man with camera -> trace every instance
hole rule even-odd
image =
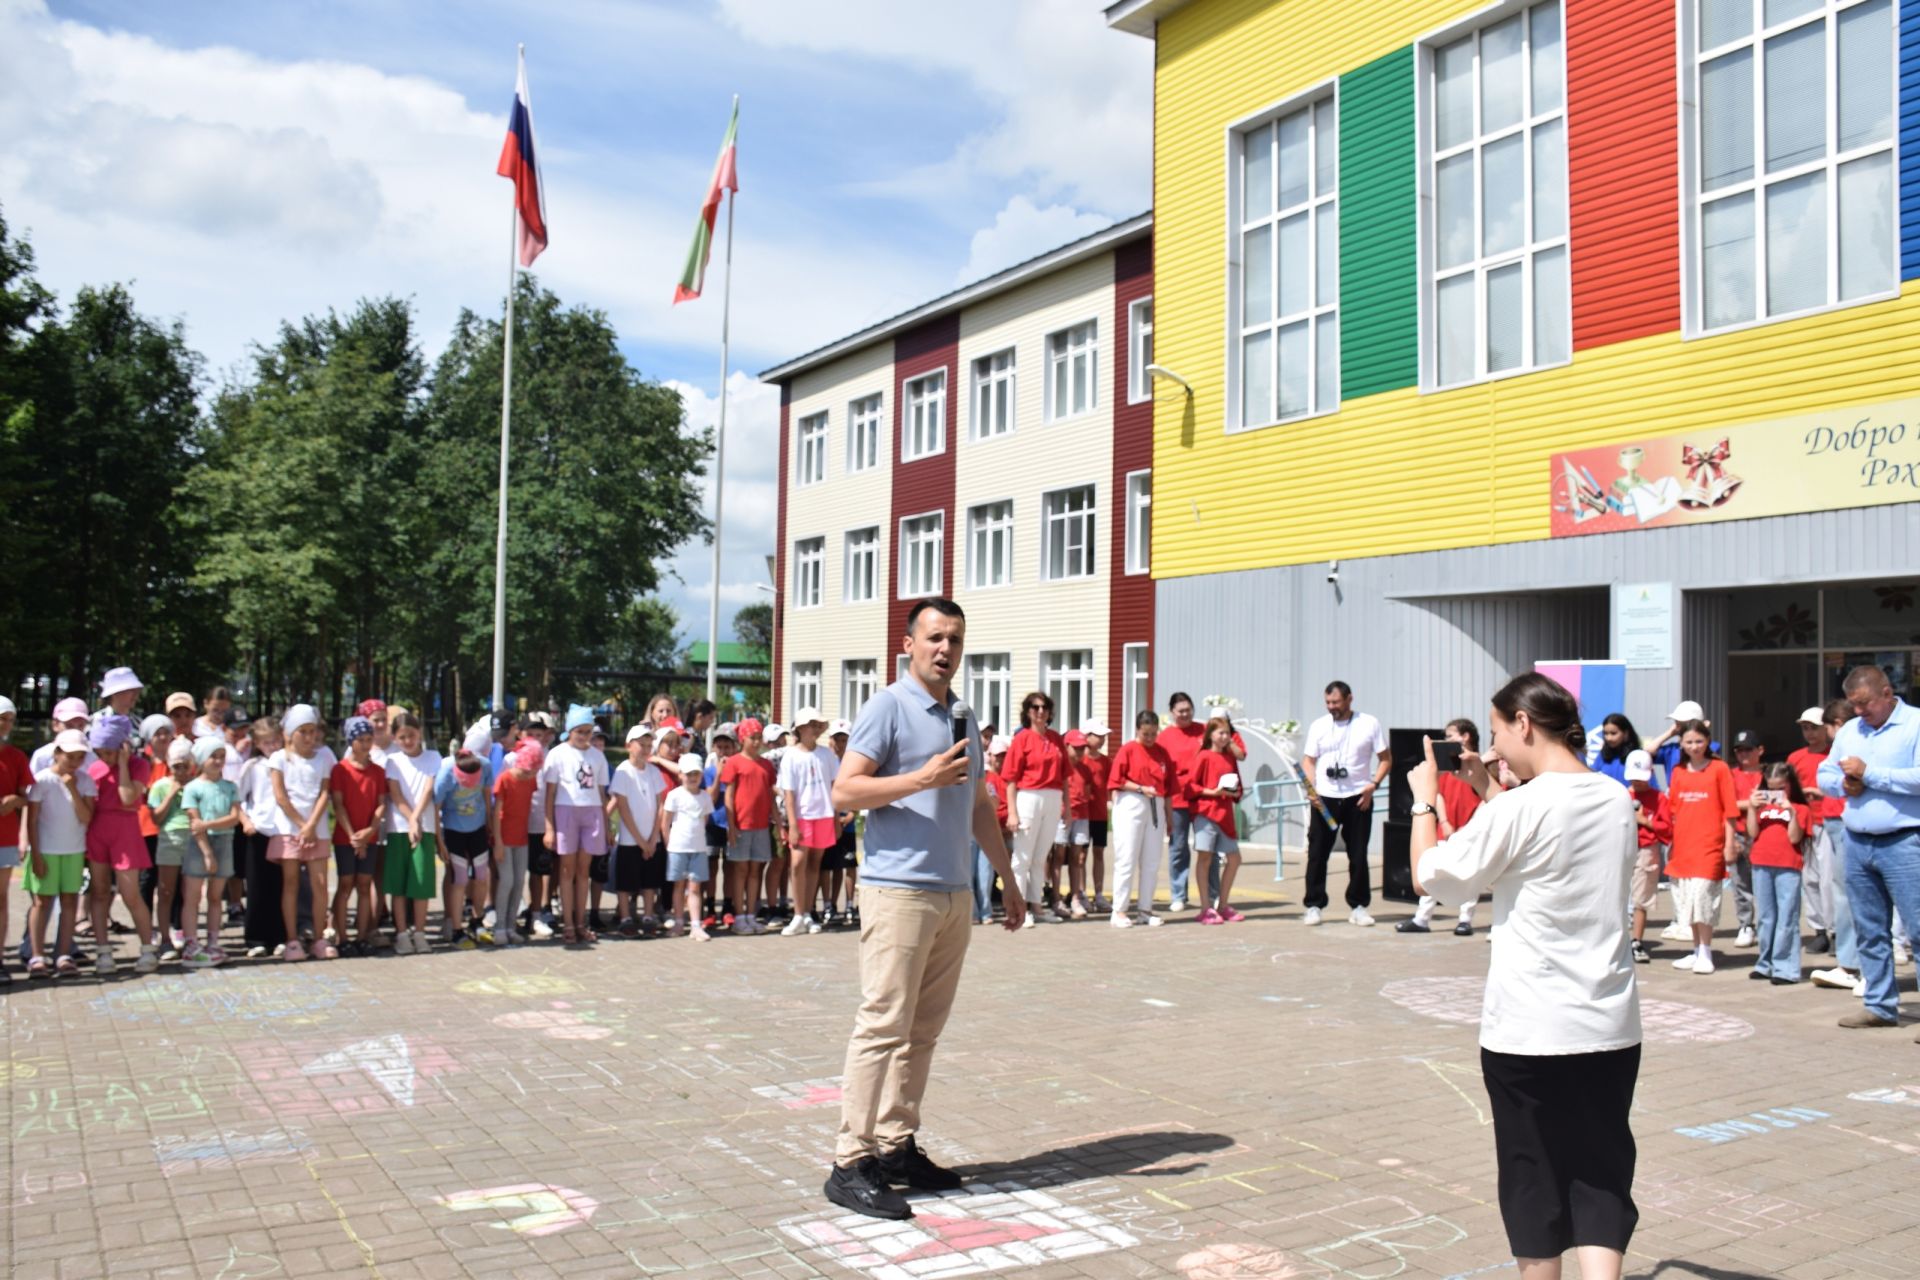
[[[1313,778],[1323,805],[1337,825],[1348,854],[1349,879],[1345,894],[1352,925],[1373,926],[1368,853],[1373,817],[1373,798],[1389,773],[1390,753],[1384,728],[1374,716],[1353,710],[1351,688],[1345,681],[1335,680],[1324,689],[1326,713],[1311,724],[1303,745],[1303,768]],[[1328,902],[1325,877],[1336,831],[1318,817],[1309,821],[1304,924],[1318,926]]]

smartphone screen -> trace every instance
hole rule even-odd
[[[1441,772],[1459,773],[1463,744],[1450,741],[1435,741],[1433,745],[1433,754],[1437,770]]]

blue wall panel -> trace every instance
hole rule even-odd
[[[1920,278],[1920,0],[1902,0],[1900,7],[1899,56],[1899,117],[1901,272],[1903,279]]]

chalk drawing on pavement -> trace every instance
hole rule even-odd
[[[515,1215],[486,1225],[532,1238],[551,1235],[588,1222],[599,1207],[599,1202],[587,1194],[571,1188],[545,1183],[525,1183],[453,1192],[439,1199],[439,1205],[455,1212],[485,1212]]]
[[[1644,1038],[1647,1043],[1724,1043],[1754,1036],[1755,1026],[1741,1018],[1696,1005],[1643,998],[1640,1006]],[[1381,996],[1413,1013],[1460,1025],[1477,1025],[1480,1021],[1485,981],[1477,977],[1416,977],[1389,982],[1380,989]]]

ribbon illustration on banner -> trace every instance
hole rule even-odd
[[[1687,484],[1679,498],[1680,505],[1691,508],[1717,507],[1727,501],[1742,482],[1739,478],[1724,473],[1724,465],[1731,454],[1730,441],[1724,437],[1711,448],[1703,451],[1691,445],[1682,444],[1682,463],[1687,473]]]

